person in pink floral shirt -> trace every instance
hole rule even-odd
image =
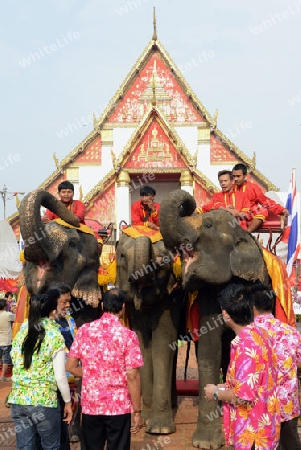
[[[300,410],[298,388],[297,367],[301,365],[301,335],[296,329],[282,322],[274,317],[272,313],[275,303],[276,297],[275,292],[268,287],[262,284],[257,284],[250,289],[250,297],[254,305],[254,321],[257,326],[262,327],[267,330],[273,341],[273,347],[277,357],[278,385],[277,396],[280,400],[281,425],[280,438],[281,450],[301,450],[301,444],[297,429],[298,416],[300,415]]]
[[[217,385],[209,384],[204,388],[207,401],[220,400],[225,402],[223,407],[225,436],[228,445],[233,445],[235,450],[273,450],[277,448],[279,437],[280,421],[279,402],[276,396],[277,371],[271,343],[267,332],[253,323],[253,312],[245,288],[242,284],[237,285],[231,284],[221,292],[219,296],[223,317],[226,324],[232,328],[237,337],[231,341],[230,360],[225,385]]]
[[[102,450],[107,442],[107,450],[130,450],[130,431],[134,433],[138,432],[142,425],[141,410],[141,393],[139,367],[143,366],[143,361],[138,339],[136,333],[123,326],[120,319],[124,311],[125,296],[123,292],[115,288],[105,292],[103,299],[103,305],[104,313],[100,319],[83,325],[78,330],[70,350],[66,366],[66,370],[77,376],[82,376],[82,437],[86,450]]]

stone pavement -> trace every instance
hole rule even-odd
[[[136,435],[131,437],[131,450],[193,450],[192,443],[192,435],[196,428],[197,415],[198,411],[198,397],[194,396],[180,397],[178,399],[178,408],[175,414],[176,432],[169,435],[150,435],[145,432],[144,428]],[[10,390],[11,382],[0,383],[0,446],[1,450],[12,450],[16,449],[15,442],[16,442],[13,424],[10,417],[10,410],[5,405],[5,399]],[[198,378],[197,367],[194,350],[194,345],[192,345],[190,350],[189,367],[187,374],[188,379],[196,380]],[[183,379],[184,373],[184,364],[186,353],[186,342],[179,349],[177,369],[177,379]],[[80,450],[80,443],[71,444],[71,450]]]

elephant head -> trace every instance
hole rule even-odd
[[[165,244],[170,250],[181,253],[183,262],[182,275],[184,288],[190,290],[198,289],[205,283],[216,285],[228,283],[234,276],[248,281],[257,281],[268,283],[268,275],[260,247],[251,234],[241,228],[234,217],[228,212],[224,210],[216,210],[202,214],[195,214],[196,204],[194,198],[184,190],[176,190],[169,193],[161,203],[160,216],[160,230],[163,236]]]
[[[37,190],[28,194],[22,201],[20,207],[20,228],[25,247],[24,252],[25,261],[24,271],[26,286],[30,294],[45,292],[52,281],[63,281],[70,285],[74,297],[84,299],[86,303],[96,307],[101,297],[97,282],[98,262],[97,241],[94,235],[81,232],[78,229],[60,225],[53,221],[47,224],[42,223],[40,210],[41,206],[48,208],[66,222],[75,227],[79,227],[79,219],[72,214],[65,206],[46,191]]]
[[[152,306],[162,298],[166,296],[171,289],[175,281],[172,271],[173,256],[165,247],[163,241],[159,241],[153,244],[148,236],[140,236],[136,238],[130,237],[123,233],[118,244],[116,253],[117,263],[117,273],[116,286],[124,291],[129,301],[133,300],[137,309]]]

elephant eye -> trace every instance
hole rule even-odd
[[[69,247],[76,248],[77,247],[77,243],[76,242],[71,240],[69,243]]]
[[[205,221],[204,221],[203,225],[204,227],[209,229],[210,228],[214,225],[213,224],[211,220],[207,220]]]

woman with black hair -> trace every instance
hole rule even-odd
[[[36,434],[40,435],[42,448],[46,450],[60,450],[60,412],[57,399],[57,388],[59,388],[65,403],[65,422],[70,423],[72,416],[70,391],[65,371],[65,345],[64,340],[55,322],[57,315],[57,302],[61,292],[53,289],[44,294],[37,294],[31,298],[28,321],[23,324],[13,341],[11,354],[13,365],[12,390],[9,396],[9,402],[11,406],[11,415],[15,425],[17,444],[17,449],[28,450],[34,450]]]

